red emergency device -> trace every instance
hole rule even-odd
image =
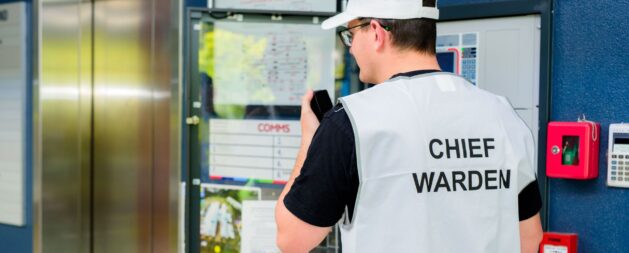
[[[598,162],[600,127],[598,123],[587,121],[579,122],[550,122],[548,126],[548,132],[546,156],[547,160],[546,165],[546,173],[548,177],[555,178],[578,179],[592,179],[598,177]]]
[[[539,248],[540,253],[577,253],[577,242],[578,238],[577,234],[556,233],[544,232],[543,239],[540,245],[540,250]]]

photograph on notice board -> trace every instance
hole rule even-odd
[[[211,184],[202,184],[201,188],[200,219],[200,253],[235,253],[240,252],[241,242],[242,220],[242,213],[243,201],[250,200],[260,200],[261,196],[261,189],[252,187]]]

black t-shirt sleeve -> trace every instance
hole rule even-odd
[[[306,159],[299,175],[295,180],[290,190],[284,199],[284,204],[289,211],[303,221],[312,225],[323,227],[334,226],[342,217],[348,202],[352,201],[353,206],[352,192],[355,196],[354,176],[350,169],[355,166],[355,157],[353,135],[350,123],[349,127],[344,123],[347,117],[343,109],[338,107],[326,114],[312,140]]]
[[[519,220],[522,221],[531,218],[541,210],[542,204],[541,197],[538,185],[537,180],[535,180],[530,183],[520,192],[518,196],[519,216]]]

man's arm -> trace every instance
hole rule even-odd
[[[315,132],[319,124],[317,119],[310,107],[310,102],[314,94],[310,89],[302,99],[301,116],[302,140],[300,149],[292,172],[290,178],[279,197],[276,207],[275,214],[277,226],[277,244],[281,251],[285,253],[300,252],[307,252],[316,247],[327,235],[330,231],[332,227],[318,227],[307,223],[301,220],[289,211],[284,204],[284,198],[291,188],[295,179],[299,174],[306,158],[307,152]]]
[[[520,221],[519,225],[520,235],[520,239],[521,253],[537,253],[539,249],[539,245],[541,241],[543,236],[543,232],[541,224],[540,214],[538,212],[537,214],[525,220]]]

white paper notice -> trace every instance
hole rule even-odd
[[[330,94],[334,94],[334,62],[333,57],[335,42],[334,32],[323,30],[318,25],[306,24],[262,23],[216,22],[214,29],[214,59],[215,63],[213,80],[214,86],[214,104],[249,105],[253,104],[262,105],[300,105],[300,98],[305,92],[308,87],[315,89],[326,89]]]
[[[275,206],[278,201],[243,201],[242,222],[242,230],[241,253],[279,253],[280,251],[276,245],[276,236],[277,232],[274,213]]]
[[[26,102],[26,53],[25,49],[26,37],[25,3],[13,3],[11,4],[0,4],[0,223],[15,225],[24,225],[24,153]]]
[[[545,245],[543,246],[544,252],[545,253],[568,253],[568,248],[565,246],[546,245]]]
[[[293,11],[322,12],[336,12],[336,0],[215,0],[214,7],[218,8],[237,9],[260,10],[270,10]]]
[[[287,181],[292,171],[301,141],[300,135],[301,129],[299,121],[264,120],[243,120],[211,119],[210,124],[210,153],[209,157],[210,177],[252,178],[279,181]]]

